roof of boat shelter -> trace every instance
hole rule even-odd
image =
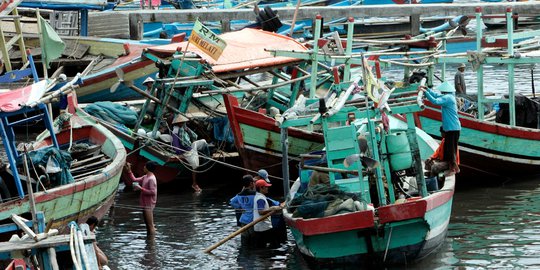
[[[265,49],[295,50],[293,51],[305,51],[308,49],[298,42],[291,38],[273,33],[255,29],[247,28],[242,30],[226,33],[219,36],[226,41],[227,45],[219,59],[216,61],[192,44],[186,49],[199,55],[212,66],[212,71],[216,73],[253,68],[279,65],[299,61],[295,58],[285,57],[275,57]],[[149,51],[160,54],[173,54],[180,46],[183,50],[187,47],[187,42],[181,42],[148,48]]]

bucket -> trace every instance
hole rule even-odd
[[[390,167],[392,171],[397,171],[407,169],[411,167],[413,163],[412,156],[406,132],[402,131],[393,133],[386,136],[386,141],[387,151],[389,155]]]

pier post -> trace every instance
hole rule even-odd
[[[282,154],[282,174],[283,180],[284,198],[288,198],[287,197],[290,191],[289,175],[288,156],[288,132],[287,128],[281,128],[281,132]]]
[[[230,20],[226,19],[220,21],[221,27],[221,32],[223,33],[230,32],[231,30],[230,24]]]
[[[415,36],[420,34],[420,14],[412,14],[410,17],[410,27],[411,27],[410,31],[411,35]]]
[[[129,15],[129,27],[130,39],[133,40],[141,40],[143,37],[143,19],[141,14],[131,13]]]

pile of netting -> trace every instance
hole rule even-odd
[[[96,102],[85,107],[84,110],[88,113],[93,116],[101,119],[107,122],[122,125],[129,126],[133,126],[136,124],[138,116],[137,112],[133,111],[127,107],[119,104],[108,101],[102,102]]]
[[[58,186],[74,182],[74,179],[69,170],[72,160],[71,154],[66,151],[58,149],[54,147],[47,147],[41,149],[35,150],[28,153],[31,163],[31,168],[43,168],[45,171],[41,173],[45,173],[49,176],[52,187]],[[22,164],[22,159],[19,163]]]
[[[336,185],[319,184],[317,185],[311,186],[303,193],[301,195],[297,195],[289,204],[288,211],[296,218],[317,218],[352,212],[365,210],[367,207],[365,203],[361,202],[356,194],[345,192]]]

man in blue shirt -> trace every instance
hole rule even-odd
[[[254,198],[256,193],[255,190],[254,178],[250,175],[244,175],[242,178],[243,187],[240,193],[239,193],[230,200],[230,204],[235,208],[235,212],[238,226],[242,227],[252,222],[253,220]],[[249,246],[253,246],[255,242],[253,226],[241,233],[241,239],[242,245]]]
[[[245,226],[253,221],[253,216],[254,198],[256,193],[255,191],[254,178],[250,175],[244,175],[242,178],[243,187],[240,193],[233,197],[230,201],[231,206],[237,210],[237,226]]]
[[[441,92],[441,94],[434,92],[434,91],[423,86],[419,86],[419,91],[424,91],[427,98],[431,103],[441,106],[442,120],[442,124],[445,135],[444,152],[444,161],[449,162],[449,173],[446,175],[451,175],[460,172],[459,167],[456,160],[456,156],[461,127],[460,123],[455,95],[456,90],[454,88],[449,82],[444,82],[435,89]]]

